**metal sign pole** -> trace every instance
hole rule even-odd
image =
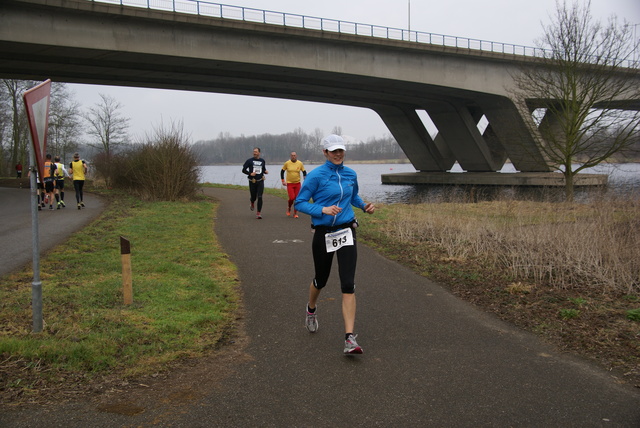
[[[30,132],[29,134],[33,148],[30,152],[30,187],[32,218],[33,277],[32,288],[32,314],[33,332],[40,333],[43,329],[43,313],[42,284],[40,280],[40,264],[38,216],[37,185],[36,174],[44,184],[44,159],[46,147],[50,101],[51,89],[51,80],[47,79],[46,81],[26,91],[23,95]]]
[[[43,307],[42,296],[42,284],[40,280],[40,263],[39,240],[39,231],[37,189],[37,182],[36,178],[37,172],[37,167],[32,149],[29,153],[30,165],[30,185],[31,207],[32,231],[32,245],[33,267],[32,298],[32,316],[33,332],[38,333],[42,332],[43,328],[43,315],[42,311]]]

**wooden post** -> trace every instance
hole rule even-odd
[[[120,238],[121,254],[122,266],[123,286],[123,290],[124,304],[129,305],[133,303],[132,283],[131,260],[130,241],[121,236]]]

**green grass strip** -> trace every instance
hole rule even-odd
[[[220,249],[213,231],[216,205],[210,201],[157,203],[141,202],[124,196],[116,198],[98,220],[73,236],[42,260],[44,332],[37,334],[31,332],[31,290],[32,272],[28,270],[0,279],[0,357],[22,362],[25,367],[55,376],[63,372],[102,373],[121,370],[125,375],[153,373],[166,363],[182,357],[198,356],[221,340],[228,332],[233,323],[238,302],[236,269]],[[123,305],[120,235],[130,240],[134,304]],[[9,384],[18,380],[3,379]]]

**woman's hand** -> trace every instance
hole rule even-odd
[[[369,214],[373,214],[375,210],[375,207],[373,203],[367,203],[364,208],[364,212]]]
[[[331,206],[322,208],[322,213],[328,215],[334,216],[341,212],[342,210],[341,208],[335,205],[333,205]]]

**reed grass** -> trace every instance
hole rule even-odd
[[[480,260],[490,267],[501,271],[515,281],[528,281],[564,288],[592,288],[604,293],[637,295],[640,290],[640,205],[637,200],[602,199],[586,204],[572,204],[507,200],[475,203],[395,204],[382,207],[383,214],[372,220],[377,230],[385,239],[406,244],[408,249],[413,244],[428,244],[438,249],[449,259]]]

